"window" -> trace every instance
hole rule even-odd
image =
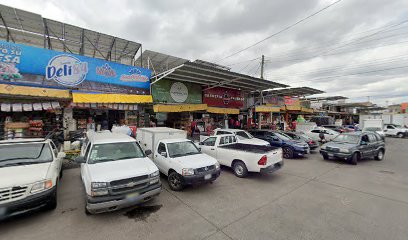
[[[369,141],[369,140],[367,135],[364,135],[361,137],[361,141],[368,143]]]
[[[162,152],[166,152],[166,147],[164,143],[160,143],[158,147],[158,154],[161,154]]]
[[[136,142],[115,142],[117,143],[94,144],[90,152],[89,159],[88,163],[94,163],[111,161],[115,161],[127,159],[140,158],[144,158],[145,154],[140,147]]]
[[[9,166],[34,164],[41,163],[50,162],[53,160],[52,156],[52,152],[50,148],[49,144],[43,143],[28,143],[26,144],[17,144],[11,145],[7,144],[3,145],[0,145],[0,167]]]
[[[223,131],[217,131],[217,135],[231,134],[233,134],[231,132]]]
[[[387,126],[387,129],[394,129],[394,127],[392,126]]]
[[[382,139],[380,135],[378,134],[374,134],[376,138],[377,141],[382,141]]]
[[[369,134],[368,136],[369,142],[371,142],[372,143],[377,141],[375,136],[373,134]]]
[[[249,139],[249,136],[243,131],[239,131],[235,134],[242,139]]]
[[[232,143],[235,143],[236,141],[236,140],[235,136],[224,136],[226,137],[221,137],[220,142],[219,146],[220,145],[228,144]]]
[[[320,133],[322,131],[318,130],[313,130],[310,132],[315,133]]]
[[[169,155],[171,158],[175,158],[189,155],[200,154],[200,151],[192,141],[186,141],[182,142],[168,143],[168,149]]]
[[[216,138],[217,137],[210,137],[203,141],[203,145],[208,146],[215,146]]]
[[[58,151],[54,143],[52,141],[50,142],[52,150],[54,152],[55,158],[58,154]]]

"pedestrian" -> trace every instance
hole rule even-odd
[[[196,121],[193,119],[193,121],[191,123],[191,137],[193,137],[196,129],[197,125]]]
[[[240,129],[241,128],[241,124],[239,120],[239,119],[235,121],[235,127],[236,129]]]
[[[234,128],[235,124],[235,122],[233,118],[230,118],[229,124],[229,128],[232,128],[230,129]]]
[[[108,122],[106,114],[105,114],[101,117],[103,118],[101,124],[101,129],[104,130],[109,130]]]

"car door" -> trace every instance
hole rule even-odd
[[[59,151],[58,150],[54,143],[51,140],[50,143],[53,154],[55,160],[56,168],[59,174],[59,171],[60,173],[62,167],[62,163],[63,159],[60,159],[58,156]]]
[[[363,134],[361,137],[359,149],[363,158],[370,157],[371,155],[371,148],[369,144],[369,139],[367,134]]]
[[[369,145],[369,150],[370,152],[369,157],[373,157],[376,156],[377,140],[374,134],[369,133],[368,136],[369,142],[368,147]]]
[[[267,134],[267,138],[269,139],[268,142],[269,142],[271,146],[280,147],[282,146],[282,140],[277,136],[273,133],[269,132]]]
[[[384,131],[386,135],[396,135],[395,127],[390,125],[388,125]]]
[[[168,154],[166,146],[164,143],[161,142],[158,144],[157,151],[155,151],[154,162],[161,172],[167,175],[168,171],[168,168],[166,171],[166,162],[168,162]],[[165,156],[161,155],[164,154]]]
[[[217,153],[215,145],[216,143],[217,137],[210,137],[204,140],[204,141],[200,143],[201,150],[202,152],[215,158],[217,158]]]

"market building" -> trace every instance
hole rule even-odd
[[[1,19],[0,24],[1,32],[0,49],[2,54],[0,60],[0,128],[5,135],[28,136],[43,136],[53,129],[63,126],[67,127],[67,132],[79,130],[109,128],[116,124],[126,124],[136,126],[144,126],[149,124],[149,118],[144,112],[144,107],[152,103],[152,97],[150,93],[150,84],[151,70],[135,66],[134,57],[141,48],[141,44],[45,18],[40,15],[0,5]]]
[[[196,60],[192,62],[188,60],[151,51],[145,51],[141,62],[146,66],[153,71],[152,75],[151,86],[153,98],[153,111],[156,115],[157,126],[166,126],[184,129],[190,131],[192,121],[199,126],[200,131],[209,131],[217,127],[231,127],[229,121],[239,122],[239,127],[247,127],[248,115],[246,100],[252,95],[252,92],[269,89],[287,87],[287,85],[274,82],[234,72],[229,68],[215,64],[200,60]]]

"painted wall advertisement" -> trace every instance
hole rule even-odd
[[[37,75],[42,76],[42,85],[53,86],[58,86],[67,88],[78,87],[83,83],[88,81],[103,84],[108,84],[141,89],[150,89],[150,83],[151,71],[147,69],[136,67],[84,56],[45,49],[33,47],[21,44],[17,44],[0,40],[0,82],[21,82],[28,83],[24,79],[24,74]]]
[[[202,90],[200,85],[188,83],[166,80],[161,80],[156,83],[152,85],[152,95],[155,102],[160,103],[181,103],[198,104],[202,104]]]
[[[230,89],[219,87],[215,87],[217,88],[212,88],[204,91],[203,99],[203,103],[207,104],[208,106],[217,107],[238,108],[242,108],[244,105],[244,98],[242,93],[240,90]]]

